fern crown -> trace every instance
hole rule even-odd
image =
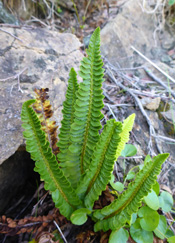
[[[22,125],[24,129],[23,135],[26,140],[26,150],[31,153],[31,157],[35,162],[35,171],[39,173],[41,178],[44,182],[45,189],[49,191],[52,196],[55,205],[66,218],[71,220],[74,224],[83,224],[87,219],[87,215],[91,216],[95,222],[95,231],[101,230],[105,231],[109,229],[114,230],[118,229],[125,225],[131,217],[132,213],[137,211],[143,199],[149,192],[156,181],[156,177],[160,171],[161,165],[169,155],[167,154],[159,155],[145,165],[141,171],[136,176],[135,181],[131,183],[126,191],[113,201],[111,205],[104,207],[103,209],[93,210],[94,203],[105,189],[110,179],[114,164],[124,148],[125,144],[129,139],[129,133],[133,126],[135,115],[133,114],[126,119],[123,123],[110,119],[105,125],[101,134],[98,133],[102,126],[100,121],[103,117],[101,110],[104,106],[103,101],[102,86],[104,71],[103,67],[103,62],[100,55],[100,28],[97,28],[92,35],[87,53],[87,57],[84,57],[81,63],[79,74],[83,80],[79,85],[77,81],[77,75],[73,67],[70,71],[66,99],[63,104],[63,118],[58,140],[56,134],[57,127],[55,122],[50,120],[53,113],[48,97],[48,89],[35,90],[36,95],[36,99],[26,101],[23,105],[21,115]]]

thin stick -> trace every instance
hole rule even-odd
[[[13,34],[1,28],[0,27],[0,31],[4,32],[8,34],[18,40],[23,43],[26,43],[24,41]]]
[[[148,69],[144,67],[145,72],[147,73],[149,77],[150,77],[155,81],[165,88],[168,92],[170,92],[173,97],[175,98],[175,94],[170,87],[169,87],[157,77],[155,76],[157,75],[155,75]]]
[[[57,228],[59,232],[60,233],[62,238],[65,243],[68,243],[61,230],[59,226],[56,222],[55,219],[53,222]]]
[[[135,94],[143,96],[155,98],[156,97],[160,97],[162,101],[163,100],[165,101],[168,102],[166,101],[170,101],[174,103],[175,103],[175,100],[173,98],[162,96],[157,94],[153,94],[146,92],[141,92],[137,90],[133,89],[130,89],[132,93],[133,92]]]
[[[9,78],[0,79],[1,83],[3,81],[7,81],[11,79],[16,79],[17,77],[18,83],[18,92],[19,90],[22,94],[23,92],[23,91],[20,86],[20,76],[23,72],[27,70],[29,68],[24,68],[23,70],[13,76],[7,77]],[[10,95],[13,89],[13,85],[14,86],[13,84],[10,92]]]
[[[25,22],[29,23],[34,22],[38,22],[42,25],[46,27],[50,27],[50,26],[46,24],[42,21],[33,16],[30,17],[33,18]]]
[[[117,119],[115,115],[109,105],[108,103],[107,105],[112,115],[117,122]]]
[[[126,91],[134,98],[137,103],[142,114],[145,118],[149,127],[149,131],[150,137],[148,144],[148,148],[151,155],[155,155],[155,151],[154,153],[152,143],[152,138],[154,138],[157,149],[160,154],[162,153],[162,151],[158,143],[158,138],[164,137],[162,136],[157,136],[154,128],[151,121],[143,107],[142,104],[137,96],[128,88],[116,80],[112,72],[107,65],[107,69],[106,73],[112,81],[116,83],[119,87]],[[168,161],[165,162],[169,163],[170,165],[172,164]],[[163,170],[165,167],[164,165]],[[163,175],[164,177],[164,174]]]
[[[106,98],[112,103],[115,103],[105,91],[103,89],[103,93]]]
[[[135,47],[131,46],[132,49],[136,52],[144,59],[150,63],[152,65],[158,70],[165,76],[174,83],[175,83],[175,80],[169,75],[160,68],[154,63],[149,59],[143,55],[140,51],[138,51]]]
[[[145,6],[146,5],[145,0],[143,0],[143,1],[142,5],[139,1],[139,4],[143,12],[146,12],[148,14],[152,14],[156,12],[161,3],[160,4],[160,0],[159,1],[155,1],[157,2],[156,5],[153,10],[147,10]]]
[[[131,156],[127,157],[119,156],[118,159],[143,159],[143,156]]]
[[[164,136],[158,135],[159,136],[155,135],[152,135],[152,136],[162,140],[168,141],[174,143],[175,143],[175,139],[169,138]]]
[[[7,81],[11,79],[15,79],[19,77],[17,76],[20,76],[23,72],[27,70],[27,68],[24,68],[23,70],[16,74],[7,78],[1,79],[0,78],[0,82],[5,81]]]
[[[105,59],[106,61],[112,70],[120,77],[126,80],[133,86],[137,89],[140,90],[140,86],[139,88],[134,82],[133,84],[133,80],[137,82],[138,82],[138,78],[137,81],[135,77],[135,80],[133,77],[132,79],[128,76],[122,72],[118,71],[118,68],[117,68],[110,63],[109,62],[106,58],[103,57],[104,61]],[[120,68],[120,67],[118,64],[119,68]]]
[[[128,68],[117,68],[114,70],[119,71],[130,71],[134,70],[143,69],[144,67],[142,64],[141,66]]]
[[[110,105],[110,107],[120,107],[124,106],[133,107],[133,105],[131,104],[117,104],[113,105]],[[104,102],[104,105],[107,106],[110,104]]]
[[[148,145],[149,150],[152,155],[152,140],[151,138],[153,133],[155,136],[155,131],[150,119],[149,118],[142,105],[139,99],[135,94],[131,92],[129,88],[126,87],[122,84],[118,82],[117,81],[114,76],[110,69],[108,67],[106,72],[109,77],[121,88],[126,91],[134,98],[137,103],[139,107],[141,112],[146,119],[147,122],[149,127],[150,139]],[[158,144],[156,142],[156,144],[158,148]]]

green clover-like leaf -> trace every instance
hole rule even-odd
[[[140,208],[138,212],[139,217],[141,217],[140,224],[142,228],[143,229],[147,231],[152,231],[156,229],[159,223],[159,218],[160,216],[157,211],[153,210],[150,208],[146,206],[145,206],[141,208]]]
[[[87,220],[88,217],[86,216],[91,214],[91,211],[88,209],[84,208],[80,208],[80,209],[75,210],[72,214],[70,218],[72,223],[76,225],[80,225],[84,224]]]
[[[122,228],[116,231],[112,231],[112,233],[110,235],[109,239],[109,243],[119,243],[123,242],[121,243],[126,243],[129,237],[129,235],[128,231]]]

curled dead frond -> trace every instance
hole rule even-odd
[[[34,90],[36,94],[36,101],[33,105],[33,108],[37,114],[40,121],[41,122],[42,130],[45,132],[47,140],[49,141],[52,152],[56,155],[58,154],[59,150],[56,144],[57,144],[57,130],[58,126],[57,126],[55,121],[51,121],[50,118],[51,118],[53,114],[53,110],[49,100],[48,101],[49,96],[48,95],[49,89],[47,88],[42,88],[40,89],[36,89]]]

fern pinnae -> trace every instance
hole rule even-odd
[[[35,166],[35,170],[40,174],[41,178],[45,183],[45,189],[50,191],[52,193],[52,197],[54,201],[56,206],[60,209],[60,211],[65,217],[69,218],[72,213],[76,208],[81,206],[82,204],[78,197],[76,195],[70,184],[59,167],[56,157],[52,152],[48,142],[45,135],[44,131],[42,131],[40,122],[35,112],[31,106],[36,100],[29,100],[24,103],[22,108],[21,119],[23,123],[22,126],[25,130],[23,133],[24,137],[26,140],[26,150],[31,153],[32,159],[36,161]]]
[[[111,173],[113,171],[113,167],[115,159],[115,155],[117,147],[120,141],[120,134],[122,130],[122,124],[119,122],[117,122],[113,119],[106,122],[108,123],[106,124],[98,142],[94,150],[94,152],[91,159],[91,164],[88,171],[86,172],[85,176],[81,179],[78,187],[76,191],[79,196],[83,198],[85,198],[85,204],[87,208],[92,209],[94,203],[98,198],[102,191],[105,190],[107,184],[110,179]]]
[[[71,126],[74,120],[74,113],[75,109],[74,108],[75,102],[77,98],[76,94],[78,89],[77,76],[77,75],[74,69],[72,68],[70,71],[69,75],[68,86],[66,94],[66,99],[63,103],[63,107],[62,112],[63,116],[63,120],[61,121],[62,125],[60,129],[59,137],[59,141],[57,144],[57,145],[59,148],[60,152],[57,157],[58,157],[59,161],[61,162],[60,165],[63,169],[65,173],[66,174],[67,174],[66,170],[66,166],[64,166],[64,164],[66,160],[67,150],[71,143],[70,142],[70,132]]]
[[[109,229],[113,230],[117,230],[124,226],[125,223],[130,220],[132,213],[136,212],[141,205],[141,202],[145,196],[149,193],[152,187],[156,181],[157,176],[160,172],[162,163],[168,158],[169,154],[161,154],[155,157],[154,157],[152,161],[146,163],[141,171],[137,174],[134,182],[130,183],[126,191],[122,194],[108,206],[100,210],[95,210],[94,215],[93,213],[94,218],[99,220],[95,225],[95,231],[101,230],[106,231]]]
[[[100,57],[100,30],[98,27],[93,34],[89,46],[88,52],[88,57],[84,57],[80,67],[80,75],[83,79],[83,81],[80,85],[77,94],[77,99],[75,105],[75,117],[74,122],[71,127],[71,143],[72,143],[69,147],[69,153],[67,157],[67,165],[72,168],[70,172],[69,178],[74,188],[76,187],[81,175],[89,166],[94,147],[99,138],[99,130],[101,129],[101,125],[100,121],[103,116],[100,110],[103,108],[103,103],[102,101],[103,97],[101,88],[103,79],[103,71],[102,67],[103,63]],[[98,96],[98,103],[95,102]],[[98,71],[98,75],[94,74]]]
[[[135,118],[135,114],[132,114],[124,120],[121,135],[120,133],[121,139],[121,141],[117,149],[116,154],[116,160],[117,160],[125,146],[126,142],[127,143],[129,139],[129,134],[132,129],[134,122]]]

